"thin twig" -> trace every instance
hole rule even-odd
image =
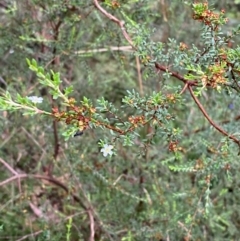
[[[181,96],[184,92],[185,92],[188,87],[188,83],[186,83],[180,93]]]
[[[99,0],[93,0],[93,2],[96,8],[109,19],[119,25],[124,37],[127,41],[132,47],[134,49],[136,49],[136,47],[135,47],[133,42],[131,38],[127,32],[124,26],[124,21],[122,21],[117,18],[108,12],[103,8],[101,6],[98,1]]]
[[[23,130],[23,131],[32,141],[45,155],[46,153],[46,151],[44,149],[32,134],[31,134],[23,127],[20,128]]]
[[[12,174],[16,175],[20,174],[12,168],[8,163],[1,158],[0,157],[0,161]],[[21,185],[21,181],[22,180],[18,179],[18,184],[19,192],[21,193],[22,192]]]
[[[143,88],[142,79],[141,68],[140,61],[138,56],[136,56],[136,64],[138,77],[139,91],[141,96],[143,96]]]
[[[106,48],[91,49],[89,50],[80,50],[73,52],[76,54],[82,55],[81,54],[98,53],[112,51],[118,51],[129,52],[133,52],[132,46],[110,46]]]
[[[1,182],[0,183],[0,187],[4,185],[17,179],[27,178],[29,176],[26,174],[18,174],[16,175],[11,177]]]
[[[34,237],[38,235],[44,231],[42,230],[35,232],[24,236],[19,239],[15,240],[17,241],[21,241],[26,239],[30,237]]]
[[[8,163],[1,158],[0,157],[0,161],[12,174],[16,175],[20,174],[12,168]]]
[[[94,241],[95,231],[95,227],[94,229],[95,224],[94,223],[94,219],[93,214],[91,209],[88,209],[87,212],[89,217],[90,223],[90,234],[89,241]]]

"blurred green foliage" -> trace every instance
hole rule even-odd
[[[189,58],[200,55],[201,51],[211,45],[212,38],[202,24],[192,19],[192,1],[140,0],[98,1],[106,11],[125,21],[125,27],[138,48],[133,52],[117,24],[107,18],[94,6],[93,1],[61,0],[32,0],[12,1],[4,0],[0,5],[0,77],[1,97],[7,90],[14,99],[20,98],[18,94],[22,96],[41,96],[43,100],[39,107],[47,112],[51,112],[53,107],[66,108],[61,100],[52,98],[52,92],[38,80],[38,71],[31,71],[25,59],[35,59],[38,66],[42,66],[43,70],[55,76],[62,92],[66,97],[69,93],[77,102],[86,104],[90,99],[93,106],[98,106],[98,111],[107,115],[95,116],[115,126],[117,114],[125,120],[130,116],[143,114],[139,111],[149,103],[157,105],[162,102],[168,107],[160,110],[157,116],[162,123],[161,127],[154,125],[147,125],[123,136],[117,135],[104,128],[96,128],[97,124],[84,131],[83,135],[66,139],[64,135],[71,127],[46,116],[38,115],[31,116],[23,115],[21,111],[1,111],[0,118],[1,140],[0,144],[1,176],[0,240],[119,240],[163,240],[238,240],[240,235],[239,182],[238,174],[239,166],[238,146],[213,128],[205,118],[188,92],[179,95],[183,85],[169,74],[157,71],[154,65],[154,61],[173,67],[175,71],[190,78],[200,70],[206,70],[206,63],[210,63],[218,50],[199,62],[199,69],[192,63],[183,62]],[[211,117],[229,133],[239,137],[238,127],[239,115],[239,90],[224,86],[219,93],[214,89],[199,90],[201,102]],[[224,7],[229,20],[221,29],[220,39],[232,34],[239,21],[239,1],[208,1],[218,14]],[[229,45],[232,49],[228,54],[234,62],[239,62],[238,33],[236,29],[236,35]],[[114,156],[105,158],[102,154],[98,144],[100,140],[114,145]],[[4,184],[11,174],[4,163],[9,164],[16,172],[29,177]],[[178,50],[181,42],[193,50],[189,57],[185,52]],[[53,177],[45,178],[49,173],[53,169]],[[179,144],[177,152],[171,151]],[[51,178],[64,184],[55,183]],[[73,93],[69,88],[73,85]]]

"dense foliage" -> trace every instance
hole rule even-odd
[[[67,0],[33,0],[11,1],[5,0],[0,3],[0,67],[0,119],[1,135],[0,152],[1,174],[0,185],[1,189],[0,240],[90,240],[129,240],[172,240],[238,240],[240,234],[239,183],[237,174],[239,170],[240,139],[238,130],[240,79],[240,48],[238,44],[240,29],[238,25],[238,1],[212,1],[206,2],[150,0]]]

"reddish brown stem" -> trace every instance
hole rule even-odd
[[[197,81],[190,81],[186,79],[181,75],[177,72],[171,71],[168,69],[168,67],[158,64],[160,63],[155,62],[155,65],[156,69],[157,69],[166,73],[168,72],[170,75],[176,78],[186,84],[190,86],[192,86],[197,85]]]
[[[232,135],[231,135],[224,130],[215,123],[214,122],[209,116],[204,108],[196,96],[195,96],[191,86],[189,85],[188,84],[188,88],[191,95],[195,102],[198,106],[201,111],[210,124],[221,133],[226,136],[233,140],[240,148],[240,142],[237,138]]]
[[[197,80],[193,81],[190,81],[186,79],[181,75],[178,73],[173,71],[169,71],[168,67],[163,66],[156,62],[155,63],[155,68],[159,70],[164,72],[168,72],[174,77],[183,82],[185,85],[182,91],[180,92],[182,93],[188,88],[190,92],[192,97],[205,117],[213,127],[219,131],[219,132],[233,140],[240,148],[240,142],[237,138],[232,135],[229,134],[224,130],[216,124],[213,121],[206,112],[204,108],[201,104],[198,99],[194,94],[192,88],[192,86],[196,86],[198,82]],[[133,48],[134,49],[136,49],[131,38],[128,34],[124,26],[124,22],[119,20],[119,19],[114,16],[101,7],[98,1],[99,0],[93,0],[94,4],[95,7],[109,19],[119,25],[125,38],[130,44]]]
[[[101,6],[98,1],[99,0],[93,0],[94,6],[103,14],[109,19],[117,24],[118,24],[122,31],[124,37],[127,41],[132,47],[134,49],[136,49],[136,47],[135,47],[133,42],[131,38],[127,32],[124,26],[124,21],[122,21],[117,18],[108,12],[103,8]]]

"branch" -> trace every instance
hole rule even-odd
[[[136,56],[136,65],[138,77],[138,81],[139,87],[140,95],[143,96],[143,88],[142,79],[141,68],[140,61],[138,56]]]
[[[198,106],[201,111],[210,124],[221,133],[226,136],[233,140],[239,147],[240,149],[240,141],[235,137],[226,132],[226,131],[219,126],[210,118],[205,109],[202,105],[198,99],[194,94],[192,88],[193,85],[194,87],[197,83],[197,81],[191,82],[193,81],[189,81],[179,74],[177,72],[169,71],[170,74],[184,83],[186,84],[181,92],[182,93],[184,92],[186,88],[188,88],[191,95],[195,102]],[[164,66],[163,66],[156,62],[155,65],[156,68],[164,72],[168,72],[168,68]]]
[[[132,46],[108,46],[110,47],[102,48],[86,50],[80,50],[73,52],[76,54],[80,55],[82,54],[97,53],[112,51],[119,51],[128,52],[132,52]],[[69,53],[63,53],[67,55]]]
[[[94,222],[94,218],[93,213],[91,209],[90,210],[89,208],[87,212],[89,217],[90,223],[90,234],[89,241],[94,241],[95,231],[94,225],[95,227]]]
[[[17,175],[18,175],[18,172],[13,169],[8,163],[1,158],[0,157],[0,161],[12,174]],[[22,192],[21,186],[21,182],[19,178],[18,181],[18,187],[20,192]]]
[[[58,180],[54,178],[49,176],[45,176],[37,174],[33,175],[29,174],[19,174],[14,171],[17,174],[10,178],[0,182],[0,187],[17,179],[29,178],[36,179],[43,179],[48,181],[60,187],[66,191],[69,195],[71,195],[74,200],[75,201],[79,203],[80,205],[84,210],[88,214],[90,223],[90,234],[89,241],[94,241],[95,231],[95,224],[94,219],[96,219],[99,224],[101,228],[108,236],[109,240],[113,240],[112,239],[109,233],[104,229],[103,225],[101,225],[101,221],[98,217],[94,212],[92,206],[85,195],[81,187],[81,190],[83,195],[86,200],[87,204],[86,204],[76,195],[72,193],[68,187]],[[7,166],[7,168],[13,170],[11,167]],[[6,162],[2,162],[6,167],[5,163]]]
[[[99,0],[93,0],[94,6],[103,14],[109,19],[119,25],[122,31],[124,37],[130,45],[131,45],[133,49],[136,49],[136,47],[135,47],[133,42],[131,38],[127,32],[124,26],[125,23],[114,16],[101,7],[101,6],[98,1]]]
[[[35,175],[27,174],[18,174],[17,172],[17,174],[6,180],[2,182],[0,182],[0,187],[6,184],[15,180],[16,179],[30,178],[35,179],[43,179],[48,181],[56,185],[57,186],[61,187],[63,189],[72,196],[75,201],[79,203],[82,208],[86,211],[88,210],[88,209],[81,199],[70,191],[67,186],[66,186],[58,180],[54,178],[49,176],[45,176],[36,174]]]
[[[18,172],[13,169],[8,163],[1,158],[0,157],[0,161],[12,174],[17,175],[18,175]]]
[[[220,122],[221,125],[227,124],[231,122],[232,121],[236,121],[240,120],[240,115],[237,116],[232,120],[227,119]],[[198,128],[192,131],[192,133],[197,133],[201,132],[206,130],[207,127],[201,127],[203,128]],[[185,136],[189,136],[191,133],[189,132],[185,132],[184,134]]]
[[[210,124],[221,133],[226,136],[233,140],[240,148],[240,142],[237,138],[232,135],[231,135],[224,130],[215,123],[214,122],[209,116],[204,108],[198,99],[194,94],[191,86],[189,85],[188,84],[188,88],[189,90],[191,95],[195,102],[198,106],[201,111]]]
[[[166,73],[167,72],[171,74],[171,76],[172,76],[178,79],[184,83],[186,84],[190,84],[191,83],[192,86],[195,82],[190,82],[186,79],[181,75],[178,73],[173,71],[169,71],[169,69],[167,67],[163,66],[156,62],[155,61],[155,65],[156,69],[160,70]]]
[[[19,239],[15,240],[17,241],[21,241],[29,238],[30,237],[34,237],[38,235],[44,231],[42,230],[38,231],[35,232],[24,236]]]
[[[213,127],[219,131],[219,132],[233,140],[239,147],[240,149],[240,142],[237,138],[232,135],[229,134],[224,130],[216,124],[213,121],[206,112],[204,108],[196,97],[193,92],[192,87],[197,85],[197,81],[190,81],[186,79],[181,75],[177,72],[171,71],[169,71],[167,67],[163,66],[156,62],[155,63],[155,68],[164,72],[168,72],[174,77],[183,82],[185,85],[181,92],[181,94],[188,88],[192,97],[205,117]],[[137,49],[134,45],[132,40],[130,36],[128,34],[124,26],[124,21],[122,21],[117,18],[111,14],[101,7],[98,1],[99,0],[93,0],[94,6],[103,14],[109,19],[119,25],[125,38],[135,51]],[[209,50],[207,49],[200,55],[202,56]],[[197,62],[200,60],[198,59],[195,61]]]

